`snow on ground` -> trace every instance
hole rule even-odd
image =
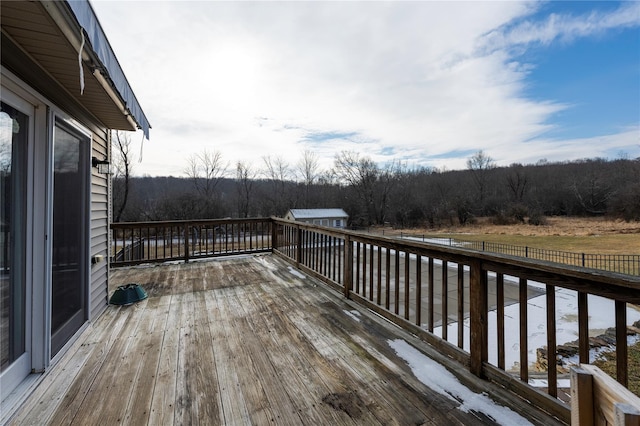
[[[572,290],[556,288],[556,342],[558,346],[578,339],[578,313],[577,292]],[[527,305],[528,315],[527,325],[528,337],[528,361],[530,365],[536,362],[536,349],[547,346],[546,323],[546,295],[540,295],[529,300]],[[519,341],[519,303],[505,307],[505,366],[507,371],[518,367],[520,346]],[[614,301],[600,297],[588,295],[589,327],[593,334],[601,334],[608,328],[615,326]],[[490,311],[488,316],[489,362],[497,366],[497,311]],[[631,307],[627,307],[627,323],[631,324],[640,319],[640,311]],[[457,345],[457,335],[458,323],[451,323],[448,328],[448,341]],[[464,337],[464,349],[469,350],[470,323],[468,317],[463,324],[465,328]],[[433,329],[435,335],[442,336],[442,328],[438,327]],[[590,357],[592,362],[599,352],[593,349]]]
[[[400,357],[406,361],[416,378],[428,387],[448,398],[461,404],[458,409],[464,412],[474,411],[484,414],[500,424],[509,426],[520,425],[530,425],[530,422],[508,408],[498,405],[485,394],[481,394],[474,392],[459,382],[457,378],[444,367],[426,356],[402,339],[388,340],[389,345]]]

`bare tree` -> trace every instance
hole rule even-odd
[[[250,212],[251,196],[256,176],[256,174],[247,163],[239,161],[236,166],[236,180],[238,192],[238,210],[239,216],[245,218],[249,217]]]
[[[270,182],[270,189],[266,196],[271,206],[271,214],[282,215],[289,206],[289,198],[286,192],[286,182],[291,178],[292,172],[289,166],[282,157],[271,158],[269,155],[262,158],[266,167],[263,174]]]
[[[591,215],[602,215],[606,213],[609,200],[616,194],[616,188],[614,184],[609,181],[607,172],[603,167],[606,163],[602,160],[585,162],[581,169],[581,175],[574,180],[572,187],[573,192],[579,204],[585,212]]]
[[[467,160],[467,168],[472,171],[472,175],[478,189],[480,205],[484,202],[487,183],[487,172],[495,167],[495,161],[482,150],[480,150]]]
[[[368,157],[360,157],[358,153],[350,151],[343,151],[336,156],[334,162],[334,170],[337,177],[342,183],[352,187],[357,192],[369,222],[381,224],[387,219],[386,214],[389,203],[390,195],[397,180],[400,165],[394,161],[382,169]]]
[[[210,199],[215,195],[215,191],[226,171],[228,167],[228,163],[224,164],[221,152],[217,151],[209,151],[205,148],[201,153],[191,155],[188,159],[188,164],[185,173],[188,177],[192,179],[196,190],[201,196]]]
[[[191,180],[199,200],[200,211],[197,215],[201,218],[211,218],[218,217],[221,213],[221,206],[217,201],[217,188],[225,175],[229,164],[223,161],[222,154],[218,151],[211,151],[204,149],[201,153],[191,155],[188,159],[187,167],[184,172]]]
[[[311,186],[313,185],[318,175],[318,170],[319,166],[318,157],[316,153],[310,150],[304,150],[301,158],[297,165],[297,169],[301,177],[305,190],[305,198],[304,203],[307,208],[309,205],[309,195]]]
[[[523,202],[524,196],[527,189],[528,179],[525,173],[523,166],[518,164],[513,164],[510,168],[510,172],[506,178],[508,187],[512,195],[513,201],[518,202]]]
[[[112,183],[113,184],[114,222],[119,222],[128,203],[131,184],[131,178],[133,170],[133,165],[134,155],[132,151],[132,143],[130,134],[122,131],[112,131],[111,136],[112,147],[113,149],[112,165],[114,172]]]

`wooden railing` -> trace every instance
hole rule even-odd
[[[569,395],[568,374],[557,367],[559,331],[556,304],[570,296],[575,303],[572,313],[562,313],[577,318],[577,353],[575,363],[588,364],[593,351],[590,346],[589,320],[609,315],[615,331],[616,380],[624,386],[628,385],[627,312],[640,303],[640,277],[466,249],[377,236],[273,218],[204,221],[158,222],[112,225],[114,254],[143,239],[144,259],[112,259],[112,266],[154,261],[179,260],[188,261],[192,258],[272,251],[295,264],[298,268],[323,281],[343,294],[423,339],[479,377],[491,380],[510,390],[566,423],[571,419],[570,406],[560,398]],[[541,372],[534,368],[536,349],[545,349],[547,361]],[[534,328],[531,324],[539,316],[542,322]],[[541,344],[533,336],[545,336]],[[532,386],[542,381],[545,387]]]
[[[606,272],[466,249],[375,236],[274,219],[274,251],[293,262],[302,270],[324,281],[354,300],[425,340],[478,376],[489,379],[520,395],[566,423],[570,423],[570,406],[560,399],[559,390],[568,393],[568,385],[559,385],[559,376],[570,377],[558,371],[556,359],[558,351],[556,304],[559,297],[574,297],[578,347],[577,363],[590,363],[589,318],[610,315],[615,326],[615,346],[618,383],[628,386],[627,356],[627,310],[640,303],[640,277]],[[546,372],[533,371],[530,350],[536,352],[537,347],[530,347],[532,335],[545,334],[544,344],[548,359]],[[595,297],[605,298],[611,304],[611,312],[589,311],[589,302],[601,304]],[[519,348],[516,362],[507,363],[508,342],[513,342],[514,332],[517,336],[515,343]],[[544,304],[541,329],[528,329],[534,315],[540,315],[540,304]],[[543,388],[531,386],[535,378],[538,383],[542,378],[547,385]],[[534,296],[535,306],[528,301]]]
[[[190,261],[190,259],[271,251],[272,220],[268,218],[253,218],[251,219],[229,219],[213,220],[115,223],[111,224],[112,235],[111,242],[111,266],[120,266],[151,262],[164,262],[174,260]]]

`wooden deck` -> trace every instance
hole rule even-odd
[[[149,294],[149,299],[127,307],[109,306],[106,312],[86,330],[43,379],[28,402],[12,420],[12,424],[106,424],[188,424],[221,425],[251,424],[316,425],[382,424],[415,425],[497,424],[494,420],[482,413],[463,408],[461,401],[433,390],[418,380],[407,363],[388,345],[391,340],[402,339],[426,354],[437,357],[432,348],[355,304],[311,278],[303,276],[282,259],[273,255],[256,255],[182,264],[116,269],[111,272],[111,286],[139,282]],[[483,392],[506,403],[537,424],[554,424],[541,413],[523,414],[526,404],[508,402],[508,394],[486,382],[475,379],[463,368],[455,375],[475,392]]]

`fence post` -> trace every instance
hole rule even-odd
[[[488,283],[487,272],[482,269],[482,261],[475,259],[470,264],[470,323],[471,327],[470,332],[470,369],[471,373],[479,377],[483,377],[483,363],[488,361]]]
[[[189,227],[190,227],[188,223],[185,223],[183,228],[184,236],[185,255],[184,258],[185,263],[189,262],[190,253],[189,252]]]
[[[582,267],[585,267],[585,253],[582,253]]]
[[[351,238],[348,234],[347,236],[346,234],[344,244],[344,260],[343,264],[344,288],[344,297],[349,298],[350,294],[353,284],[353,248]]]

